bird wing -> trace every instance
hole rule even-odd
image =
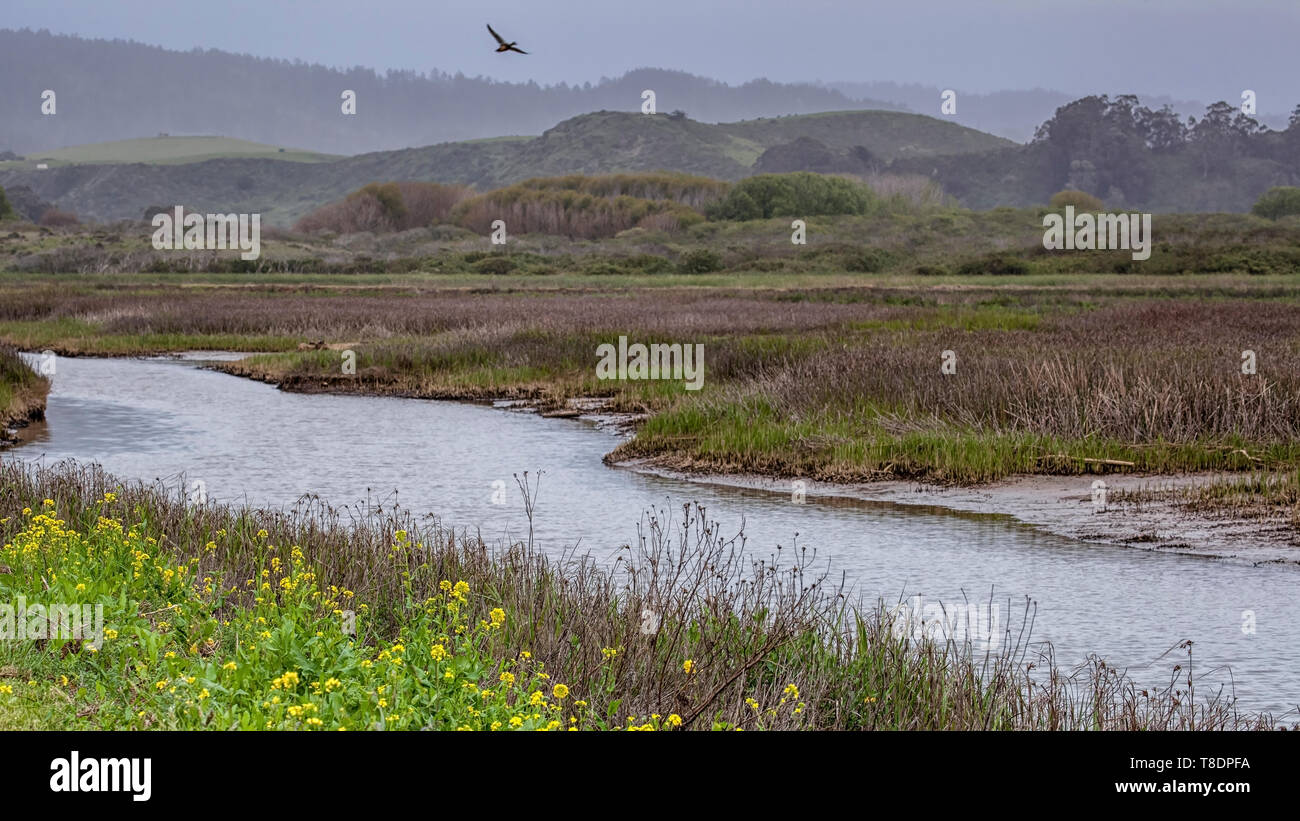
[[[489,23],[487,26],[488,30],[498,43],[504,45],[506,41],[496,32],[492,28]]]
[[[523,54],[529,54],[527,52],[512,45],[513,46],[509,46],[508,50],[514,51]]]

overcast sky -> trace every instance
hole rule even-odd
[[[640,66],[678,69],[734,83],[760,77],[781,81],[824,80],[916,82],[972,92],[1043,87],[1074,94],[1139,92],[1185,99],[1239,101],[1243,88],[1257,91],[1260,111],[1288,111],[1300,102],[1300,10],[1299,0],[834,0],[486,0],[460,4],[431,0],[44,0],[5,0],[0,26],[136,41],[183,50],[197,46],[346,67],[429,69],[540,83],[596,81]],[[496,54],[484,24],[488,22],[531,54]]]

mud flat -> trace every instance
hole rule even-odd
[[[839,484],[802,480],[806,497],[831,496],[908,505],[939,506],[966,512],[1007,515],[1053,534],[1089,542],[1120,545],[1151,551],[1185,554],[1241,563],[1300,565],[1300,539],[1284,517],[1221,517],[1189,511],[1173,498],[1135,501],[1109,499],[1103,510],[1094,502],[1092,483],[1097,477],[1024,475],[974,487],[945,487],[906,481],[887,481],[864,484]],[[629,460],[612,463],[619,467],[669,478],[792,494],[796,479],[744,474],[704,474],[676,470],[655,464],[654,460]],[[1157,495],[1232,478],[1230,473],[1199,473],[1178,475],[1118,475],[1105,478],[1108,497],[1147,490]]]

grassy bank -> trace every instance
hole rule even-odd
[[[1228,700],[1196,692],[1186,659],[1171,658],[1168,687],[1146,690],[1098,660],[1069,673],[1026,651],[1020,624],[1010,624],[1001,650],[970,654],[954,644],[895,637],[879,611],[857,611],[812,572],[813,556],[754,563],[688,506],[674,523],[648,520],[611,570],[583,558],[549,561],[526,543],[492,546],[440,527],[423,530],[397,510],[351,518],[346,511],[263,512],[186,506],[158,488],[123,486],[96,470],[66,466],[36,471],[0,462],[0,600],[104,605],[103,642],[39,639],[0,646],[0,727],[102,728],[775,729],[1247,729],[1273,726],[1272,718],[1239,714]],[[536,499],[536,479],[523,476],[520,491]],[[1039,665],[1031,681],[1025,664]]]
[[[15,349],[7,347],[0,347],[0,441],[4,440],[5,431],[8,427],[43,418],[46,398],[49,390],[49,381],[24,363]]]

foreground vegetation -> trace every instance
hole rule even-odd
[[[1190,664],[1172,662],[1168,686],[1144,689],[1097,659],[1071,673],[1052,667],[1049,648],[1029,653],[1022,627],[1010,626],[1001,651],[972,652],[969,646],[895,636],[881,611],[858,612],[810,572],[814,557],[752,562],[688,506],[678,523],[649,520],[611,571],[584,558],[550,562],[525,543],[493,547],[440,527],[423,531],[399,511],[367,512],[357,519],[326,509],[278,513],[185,506],[156,487],[124,486],[92,468],[31,469],[3,461],[0,471],[0,601],[102,604],[105,628],[100,642],[40,638],[0,645],[0,728],[373,729],[1245,729],[1274,727],[1274,718],[1239,713],[1224,693],[1197,694]],[[525,475],[520,490],[535,500],[537,483]]]

